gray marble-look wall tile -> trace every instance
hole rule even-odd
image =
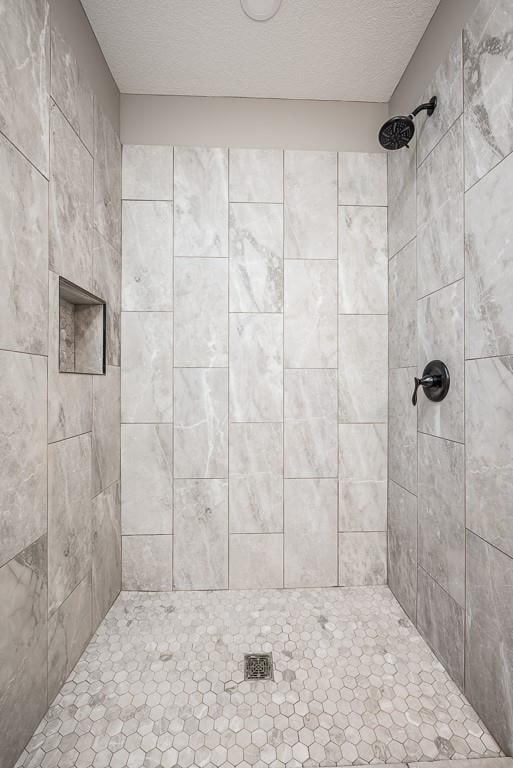
[[[464,607],[465,591],[465,458],[463,445],[419,433],[418,438],[418,560],[423,569],[460,605]]]
[[[74,372],[84,374],[103,374],[104,366],[104,308],[101,304],[91,305],[74,305],[73,318],[74,342]]]
[[[132,200],[155,200],[169,201],[173,199],[173,146],[124,145],[122,152],[122,198]]]
[[[283,534],[279,533],[269,534],[230,534],[230,550],[229,581],[230,589],[274,589],[283,587]],[[265,567],[261,566],[265,563]]]
[[[121,532],[120,509],[120,483],[116,482],[95,497],[92,502],[92,631],[94,632],[105,616],[119,593],[121,588]],[[145,501],[145,509],[150,497],[146,496]]]
[[[230,421],[270,421],[278,422],[283,420],[283,325],[282,316],[275,314],[231,314],[230,322]]]
[[[246,534],[283,532],[283,425],[279,423],[235,423],[230,425],[229,457],[229,480],[230,532]]]
[[[435,359],[442,360],[448,367],[451,379],[450,389],[445,399],[438,403],[429,400],[423,393],[419,393],[418,404],[418,425],[420,431],[458,441],[464,442],[464,287],[463,280],[442,289],[418,302],[418,376],[422,375],[423,369],[428,362]]]
[[[417,285],[416,281],[417,241],[413,240],[390,260],[389,265],[389,359],[390,367],[404,367],[417,365]]]
[[[416,140],[413,139],[408,149],[388,153],[388,227],[389,257],[393,256],[407,244],[416,234]]]
[[[284,484],[284,529],[285,533],[284,560],[284,587],[311,587],[334,586],[338,583],[337,562],[337,479],[287,479]]]
[[[437,107],[432,115],[428,117],[427,112],[423,112],[416,118],[417,140],[417,159],[419,166],[456,120],[463,113],[463,83],[462,60],[462,36],[460,31],[442,62],[436,71],[420,102],[424,103],[429,101],[434,95],[437,99]]]
[[[94,95],[82,71],[79,67],[72,49],[58,32],[52,27],[51,32],[51,95],[78,135],[92,154],[94,150]]]
[[[387,418],[387,388],[386,373],[388,366],[387,315],[348,315],[339,317],[339,331],[338,335],[339,351],[338,359],[339,387],[339,422],[384,422]]]
[[[135,536],[122,536],[122,590],[149,591],[168,591],[173,589],[173,535],[135,535]]]
[[[417,493],[417,409],[413,407],[411,401],[414,384],[414,378],[417,373],[416,368],[403,368],[401,369],[391,369],[389,373],[389,478],[413,493]]]
[[[175,354],[174,360],[175,366],[186,367],[223,367],[228,365],[228,259],[191,258],[189,259],[175,259],[174,266],[175,288],[175,323],[174,332]]]
[[[383,207],[345,206],[339,208],[339,229],[338,252],[339,261],[338,280],[339,287],[338,310],[340,314],[383,314],[387,312],[387,272],[388,268],[387,243],[387,209]]]
[[[339,424],[339,532],[386,531],[387,517],[387,424]]]
[[[126,311],[171,311],[173,307],[173,235],[172,206],[170,202],[160,201],[135,201],[129,200],[122,203],[122,249],[123,259],[122,282],[122,308]]]
[[[465,195],[465,228],[466,338],[466,358],[513,354],[513,304],[511,300],[513,289],[513,258],[511,248],[511,212],[513,204],[513,154],[491,172]]]
[[[239,203],[230,205],[230,312],[283,312],[283,206],[274,204]]]
[[[293,478],[336,477],[338,473],[337,396],[337,370],[286,370],[284,376],[284,457],[285,477]]]
[[[337,156],[336,152],[312,151],[292,151],[286,150],[284,163],[285,173],[284,187],[285,211],[285,258],[294,259],[337,259]]]
[[[91,575],[89,572],[50,618],[48,624],[48,702],[52,702],[68,676],[82,654],[92,634],[91,618],[92,611]]]
[[[122,424],[121,429],[121,470],[122,474],[121,501],[122,533],[126,535],[159,534],[172,534],[173,524],[173,426],[169,424]]]
[[[59,370],[62,372],[75,372],[75,306],[60,296],[59,303]]]
[[[462,689],[464,681],[464,609],[427,574],[422,568],[418,568],[417,581],[418,588],[417,599],[417,627],[458,686]]]
[[[114,248],[95,229],[93,247],[93,293],[106,301],[106,359],[107,365],[120,365],[121,323],[121,253]]]
[[[390,588],[405,611],[414,623],[416,615],[417,573],[417,497],[390,481],[389,486],[388,515],[388,581]]]
[[[465,124],[465,157],[466,189],[482,177],[513,150],[513,63],[512,59],[513,9],[509,0],[482,0],[464,29],[463,40]]]
[[[337,364],[337,265],[335,261],[287,260],[285,264],[284,282],[285,290],[284,317],[284,339],[285,367],[290,368],[335,368]]]
[[[228,150],[217,148],[176,147],[174,157],[175,166],[174,170],[175,240],[174,245],[176,257],[228,257]]]
[[[48,555],[49,615],[53,613],[80,582],[91,567],[91,434],[85,434],[50,445],[48,449],[48,534],[49,546]]]
[[[46,532],[47,424],[46,409],[47,393],[46,389],[47,363],[45,357],[0,351],[0,436],[0,463],[2,467],[0,482],[0,565],[5,563]]]
[[[513,560],[470,532],[467,536],[467,593],[466,628],[465,692],[474,708],[485,721],[505,752],[510,755],[513,750],[513,607]]]
[[[387,584],[387,532],[350,532],[348,533],[339,533],[338,537],[339,547],[339,586],[366,586]]]
[[[175,480],[175,514],[174,589],[224,589],[228,587],[228,481],[218,480]]]
[[[442,140],[418,170],[417,187],[417,246],[418,296],[424,296],[463,277],[464,267],[464,195],[463,172],[463,140],[462,119],[458,119]]]
[[[53,104],[50,117],[50,174],[49,197],[49,261],[50,269],[82,287],[90,290],[92,279],[93,217],[93,159],[57,106]]]
[[[164,422],[171,423],[173,419],[173,317],[171,313],[148,312],[122,312],[122,350],[121,383],[122,422]]]
[[[95,101],[95,123],[94,130],[95,134],[94,193],[94,218],[95,226],[114,248],[119,250],[121,246],[121,145],[118,137],[110,122],[97,103]]]
[[[387,156],[386,152],[374,153],[338,152],[338,205],[361,206],[387,206]]]
[[[2,182],[0,189],[0,270],[3,277],[0,286],[0,348],[42,354],[47,354],[48,273],[48,182],[0,135],[0,175]]]
[[[49,3],[45,0],[26,0],[22,2],[10,0],[2,3],[2,40],[0,46],[0,130],[48,178],[48,145],[49,129],[48,125],[50,57],[49,30]]]
[[[223,478],[228,476],[228,370],[208,368],[175,369],[174,434],[174,475],[178,478]]]
[[[93,415],[92,438],[92,495],[95,495],[109,486],[120,477],[120,367],[106,366],[106,375],[93,377]]]
[[[466,501],[467,527],[498,548],[513,557],[513,531],[511,523],[511,501],[513,493],[513,357],[469,361],[466,365]]]
[[[0,636],[0,732],[2,736],[2,746],[0,756],[0,767],[7,768],[13,766],[47,709],[47,549],[46,536],[43,536],[0,569],[0,622],[2,629]]]
[[[230,149],[229,178],[229,199],[233,202],[283,203],[283,151],[278,149]]]

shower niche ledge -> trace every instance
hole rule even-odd
[[[64,373],[99,375],[104,375],[106,370],[106,304],[103,299],[59,276],[59,372]]]

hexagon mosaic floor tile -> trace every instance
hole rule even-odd
[[[342,589],[221,592],[122,593],[114,605],[17,763],[18,768],[162,768],[206,766],[290,768],[500,756],[501,752],[477,716],[407,618],[386,586]],[[273,652],[274,681],[244,681],[244,653]]]

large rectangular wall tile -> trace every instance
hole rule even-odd
[[[418,568],[417,622],[419,630],[431,647],[458,686],[462,689],[464,681],[464,609],[427,574],[423,569]]]
[[[228,371],[224,369],[207,369],[175,369],[174,443],[175,447],[174,462],[175,477],[184,478],[223,478],[228,476]]]
[[[285,353],[285,368],[335,368],[337,364],[337,264],[333,261],[315,261],[287,260],[285,265],[284,345]]]
[[[104,299],[106,303],[106,359],[107,365],[120,365],[121,323],[121,253],[111,246],[109,242],[95,230],[93,249],[93,285],[92,292],[97,296]]]
[[[168,591],[173,589],[173,535],[135,535],[135,536],[122,536],[122,590],[147,591]]]
[[[175,517],[174,588],[179,589],[224,589],[228,587],[228,482],[224,480],[175,480]]]
[[[282,312],[283,308],[283,206],[274,204],[239,203],[230,205],[230,312]]]
[[[513,290],[513,256],[511,248],[511,212],[513,204],[513,154],[491,172],[465,195],[465,213],[466,229],[465,233],[466,285],[465,307],[466,318],[466,358],[513,354],[513,304],[511,297]]]
[[[338,247],[339,263],[338,279],[339,287],[338,310],[340,314],[386,314],[388,300],[387,291],[387,273],[388,267],[387,244],[387,209],[382,207],[345,206],[339,208],[339,243]]]
[[[390,588],[403,608],[414,623],[416,616],[417,569],[417,498],[393,482],[389,482],[388,516],[388,581]]]
[[[122,472],[122,488],[121,492],[122,506],[122,534],[171,534],[173,517],[173,426],[169,424],[123,424],[121,428]]]
[[[208,366],[219,367],[228,366],[228,259],[192,259],[175,259],[174,269],[175,277],[175,366],[186,367]]]
[[[278,149],[230,149],[229,188],[229,197],[231,202],[283,203],[283,151]]]
[[[393,256],[407,244],[416,234],[416,143],[415,138],[406,149],[388,153],[388,223],[389,257]]]
[[[96,228],[118,251],[121,246],[121,147],[119,139],[110,122],[96,102],[95,109],[95,155],[94,172],[94,220]]]
[[[465,692],[473,706],[486,723],[507,754],[513,753],[513,560],[473,534],[467,533],[467,586]]]
[[[465,461],[463,445],[422,434],[418,434],[418,560],[423,569],[441,585],[460,605],[464,606],[465,592]]]
[[[294,259],[337,259],[337,156],[336,152],[292,151],[285,151],[285,193],[285,258]]]
[[[47,353],[48,277],[48,182],[0,135],[0,175],[2,182],[0,189],[0,267],[2,278],[0,285],[0,348],[42,354]]]
[[[337,399],[337,372],[333,370],[286,370],[284,381],[285,390],[284,403],[285,412],[284,455],[285,477],[294,478],[337,477],[338,472]]]
[[[46,529],[47,438],[46,409],[47,393],[46,389],[47,367],[46,359],[39,356],[0,351],[0,464],[3,468],[0,477],[0,565],[5,563],[30,544],[42,536]]]
[[[424,296],[463,277],[464,267],[464,213],[463,140],[462,119],[459,119],[418,170],[417,187],[417,202],[418,230],[417,234],[418,296]]]
[[[363,531],[385,531],[387,520],[387,424],[339,424],[339,528],[340,532]]]
[[[423,369],[428,362],[435,359],[442,360],[448,367],[451,380],[450,389],[445,399],[439,403],[429,400],[423,393],[419,393],[418,404],[418,420],[419,430],[431,434],[462,442],[464,438],[464,286],[462,280],[425,298],[418,302],[418,376],[422,375]]]
[[[93,499],[92,506],[92,631],[94,632],[107,613],[120,591],[121,587],[121,531],[120,508],[120,483],[116,482]],[[145,509],[147,506],[148,496],[145,500]]]
[[[176,147],[175,152],[174,184],[175,218],[175,257],[228,257],[228,153],[225,149],[211,148]]]
[[[340,152],[338,156],[338,201],[340,205],[359,206],[387,206],[387,156],[386,152],[374,153]]]
[[[122,152],[122,198],[130,200],[155,200],[169,201],[173,199],[173,147],[169,146],[124,145]]]
[[[2,736],[2,747],[0,753],[0,768],[11,768],[47,710],[47,545],[45,536],[20,553],[0,569],[0,622],[2,629],[0,636],[0,692],[0,732]]]
[[[285,569],[285,587],[310,587],[333,586],[338,583],[337,562],[337,479],[291,479],[285,481],[284,518],[285,526],[285,543],[284,547]]]
[[[230,534],[230,570],[229,579],[230,589],[267,589],[283,587],[283,534]]]
[[[389,359],[390,367],[403,367],[417,365],[417,288],[416,281],[417,241],[413,240],[389,261]]]
[[[235,423],[230,425],[230,433],[229,448],[230,452],[229,473],[230,533],[266,533],[283,531],[283,425],[270,423]]]
[[[82,435],[50,445],[48,449],[48,534],[49,614],[53,613],[80,582],[91,567],[91,435]]]
[[[120,368],[112,366],[106,366],[106,375],[93,377],[93,417],[92,440],[92,492],[93,496],[106,488],[120,478]]]
[[[48,176],[48,125],[50,58],[50,44],[49,3],[45,0],[8,0],[2,3],[2,40],[0,48],[0,129],[47,178]]]
[[[339,316],[339,353],[338,357],[339,375],[339,422],[384,422],[387,418],[387,390],[386,373],[388,365],[387,317],[367,315]]]
[[[283,322],[282,317],[276,314],[231,314],[230,319],[230,421],[283,421]]]
[[[467,484],[466,488],[467,526],[477,534],[513,557],[513,529],[511,523],[511,502],[513,492],[513,357],[469,361],[466,365],[466,454]]]
[[[54,104],[51,113],[49,211],[49,263],[52,270],[84,288],[91,290],[92,272],[93,224],[93,159],[58,108]]]
[[[339,548],[339,586],[365,586],[386,584],[387,578],[387,532],[350,532],[338,534]]]
[[[122,363],[121,370],[122,422],[172,422],[173,418],[173,317],[171,313],[146,312],[122,313]]]
[[[465,163],[467,188],[483,176],[513,150],[513,90],[513,63],[511,58],[513,26],[513,9],[509,0],[481,0],[475,12],[466,25],[463,38],[465,123]]]
[[[123,266],[122,304],[123,310],[142,311],[171,311],[173,307],[173,239],[172,206],[170,202],[136,201],[124,201],[122,207],[122,236]]]
[[[48,702],[52,702],[68,676],[82,654],[92,634],[91,618],[92,612],[91,577],[89,572],[51,617],[48,624]]]
[[[417,490],[417,409],[412,406],[411,400],[414,384],[414,377],[417,373],[415,368],[405,368],[401,369],[391,369],[389,373],[389,478],[415,494]]]

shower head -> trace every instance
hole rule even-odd
[[[381,128],[378,135],[379,141],[382,147],[388,150],[396,150],[404,147],[408,147],[410,142],[414,135],[415,131],[414,117],[422,110],[427,111],[428,116],[432,116],[437,104],[437,100],[434,96],[430,101],[417,107],[409,116],[398,116],[387,120]]]

